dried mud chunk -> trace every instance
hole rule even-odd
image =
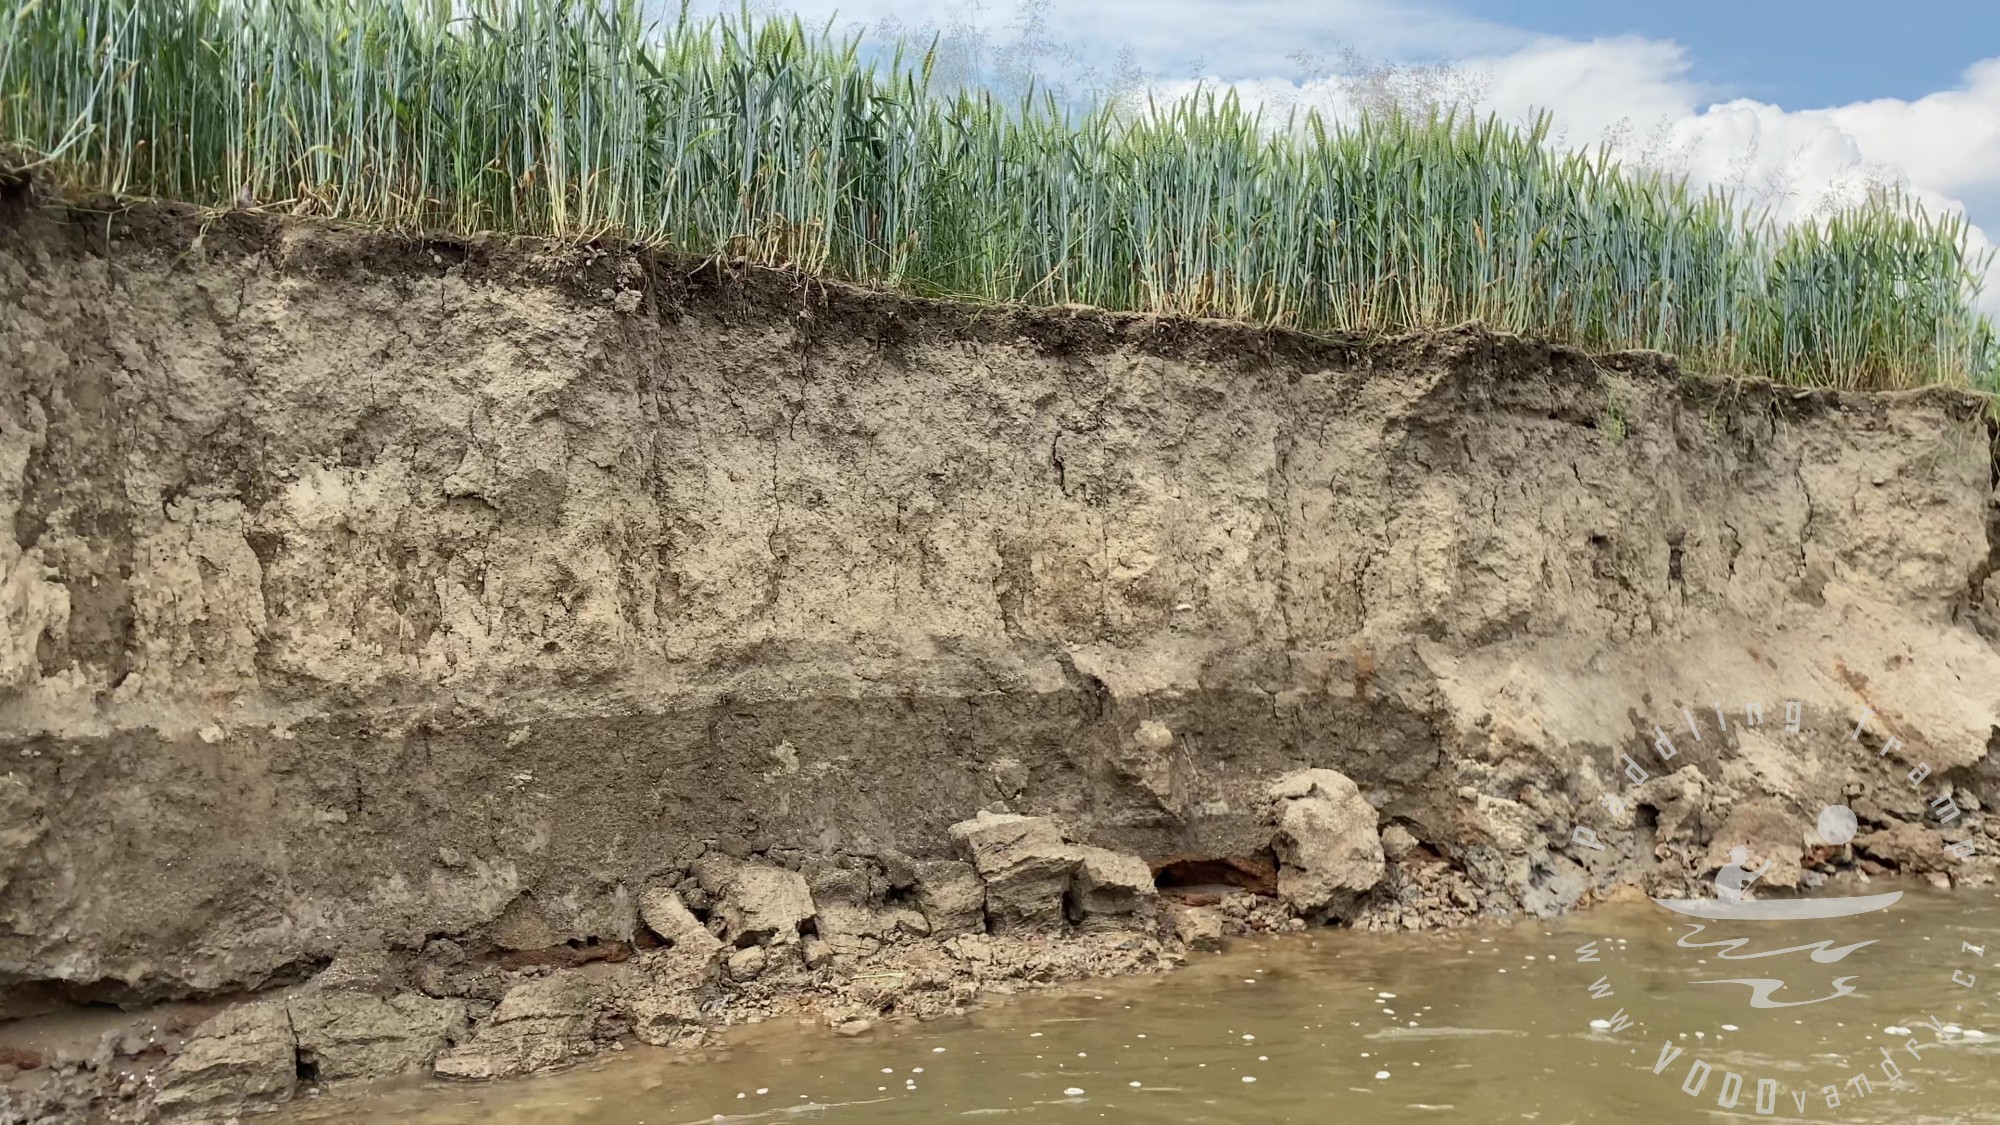
[[[1015,929],[1045,929],[1059,927],[1064,920],[1064,899],[1072,874],[1080,863],[1079,851],[1065,843],[1056,824],[1047,818],[981,812],[976,818],[951,825],[949,833],[985,884],[986,916],[994,933]]]
[[[385,998],[350,992],[293,998],[287,1005],[302,1061],[310,1065],[317,1079],[330,1081],[384,1077],[429,1069],[446,1046],[466,1035],[466,1006],[462,1001],[434,999],[413,994]]]
[[[596,1048],[593,1033],[596,992],[589,982],[573,973],[559,973],[518,984],[505,994],[489,1020],[478,1029],[472,1042],[440,1054],[433,1069],[439,1077],[473,1079],[507,1077],[561,1064],[592,1054]]]
[[[1124,928],[1130,926],[1135,915],[1143,917],[1149,913],[1158,895],[1151,868],[1139,857],[1094,847],[1077,848],[1080,861],[1071,883],[1067,901],[1070,918],[1088,928]]]
[[[705,856],[698,873],[702,886],[720,898],[715,910],[723,925],[723,940],[731,945],[794,944],[800,939],[801,926],[816,914],[807,880],[795,871],[762,865],[707,861]]]
[[[1167,912],[1167,926],[1189,951],[1210,952],[1222,950],[1226,944],[1223,919],[1220,913],[1209,908],[1189,907],[1174,907]]]
[[[695,917],[676,890],[656,885],[642,892],[639,901],[639,913],[646,926],[654,933],[677,949],[700,954],[713,952],[722,948],[722,943]]]
[[[931,934],[940,937],[961,933],[985,932],[986,890],[975,869],[968,863],[950,860],[926,860],[915,862],[915,892],[918,905],[929,925]]]
[[[290,1099],[298,1078],[297,1046],[284,1003],[260,1002],[227,1009],[198,1026],[187,1043],[169,1064],[157,1106],[169,1118],[195,1114],[226,1115],[254,1111],[261,1105]]]
[[[1306,769],[1286,775],[1270,786],[1277,828],[1273,843],[1280,861],[1278,895],[1290,910],[1308,918],[1350,918],[1361,896],[1381,882],[1387,871],[1375,809],[1363,798],[1353,780],[1333,770]]]

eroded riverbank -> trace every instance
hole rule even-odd
[[[1411,930],[1566,911],[1632,890],[1687,895],[1746,846],[1775,894],[1810,893],[1859,871],[1972,889],[1991,883],[2000,799],[2000,588],[1993,432],[1983,399],[1944,391],[1870,396],[1687,376],[1658,354],[1591,356],[1471,327],[1395,340],[1323,339],[1209,321],[951,305],[608,246],[411,239],[255,215],[45,208],[10,214],[0,234],[0,732],[0,1021],[83,1021],[100,1039],[8,1056],[16,1112],[233,1114],[392,1072],[485,1075],[573,1063],[622,1043],[695,1039],[736,1014],[879,1023],[883,1003],[950,1011],[977,990],[1166,965],[1221,924],[1177,919],[1152,892],[1235,883],[1270,892],[1242,922]],[[1036,818],[1047,838],[990,870],[954,828],[987,811]],[[775,889],[789,922],[747,924],[742,887]],[[1853,840],[1815,837],[1817,815],[1852,808]],[[1320,813],[1300,771],[1325,771],[1340,813]],[[721,955],[682,963],[698,929]],[[1287,866],[1314,888],[1284,905]]]

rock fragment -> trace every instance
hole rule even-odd
[[[1943,837],[1938,831],[1918,823],[1899,821],[1887,828],[1861,835],[1853,842],[1857,852],[1909,875],[1924,875],[1948,870],[1951,864],[1945,854]]]
[[[1416,854],[1420,847],[1419,841],[1407,828],[1400,824],[1391,824],[1383,830],[1381,838],[1384,852],[1387,859],[1398,862],[1405,860]]]
[[[448,1050],[438,1057],[433,1070],[439,1077],[481,1079],[512,1076],[568,1062],[594,1053],[595,989],[588,980],[573,972],[561,972],[515,985],[504,996],[488,1021],[479,1027],[471,1043]]]
[[[1173,907],[1166,913],[1168,929],[1191,951],[1202,952],[1220,951],[1226,946],[1222,915],[1209,907]]]
[[[716,915],[721,919],[725,943],[739,947],[766,944],[787,945],[799,942],[802,926],[816,915],[807,880],[796,871],[760,864],[711,861],[706,856],[697,869],[702,887],[717,897]]]
[[[1080,860],[1071,881],[1067,899],[1068,914],[1071,920],[1087,928],[1122,928],[1149,914],[1157,897],[1153,874],[1148,864],[1136,856],[1094,847],[1074,848]]]
[[[1361,897],[1387,874],[1376,810],[1363,798],[1353,780],[1331,769],[1305,769],[1283,776],[1269,788],[1277,828],[1273,843],[1280,862],[1278,885],[1280,899],[1296,913],[1311,920],[1351,917]]]
[[[915,897],[933,935],[941,937],[961,933],[985,932],[986,890],[974,867],[967,863],[951,860],[924,860],[914,862]]]
[[[181,1051],[170,1061],[156,1105],[167,1118],[195,1115],[226,1117],[253,1111],[291,1098],[297,1082],[297,1047],[290,1020],[283,1002],[265,1001],[229,1008],[199,1025]]]
[[[671,1046],[700,1037],[703,1031],[702,1015],[696,997],[688,994],[643,995],[627,1006],[634,1036],[642,1042],[654,1046]]]
[[[640,916],[647,927],[674,948],[699,953],[707,953],[722,949],[722,944],[694,915],[676,890],[656,885],[642,892],[639,901]]]
[[[751,980],[760,975],[766,965],[768,955],[763,947],[754,945],[739,949],[730,955],[727,961],[727,972],[731,979],[739,982]]]
[[[299,1064],[321,1081],[379,1078],[429,1070],[441,1052],[468,1033],[465,1002],[408,994],[383,997],[351,992],[326,992],[293,997],[286,1006],[296,1039]]]
[[[1078,851],[1065,843],[1056,824],[1047,818],[983,811],[973,819],[953,824],[948,832],[984,883],[986,917],[994,933],[1017,929],[1048,929],[1060,926],[1064,916],[1064,898],[1070,879],[1080,862]]]
[[[1753,800],[1736,806],[1713,838],[1704,858],[1708,869],[1718,869],[1732,862],[1731,850],[1741,846],[1748,852],[1751,869],[1762,870],[1756,885],[1777,888],[1795,888],[1800,885],[1803,871],[1805,829],[1802,821],[1767,801]]]

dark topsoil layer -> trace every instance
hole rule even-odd
[[[437,277],[454,268],[469,282],[543,284],[590,303],[628,285],[616,265],[628,257],[642,265],[650,312],[659,317],[707,316],[727,324],[771,324],[774,311],[790,315],[802,349],[817,341],[865,340],[891,358],[901,346],[921,341],[1029,343],[1047,357],[1088,357],[1126,348],[1164,358],[1199,361],[1261,379],[1288,368],[1405,370],[1442,350],[1464,348],[1467,333],[1486,339],[1494,361],[1561,381],[1589,382],[1605,371],[1640,379],[1681,380],[1693,398],[1736,406],[1761,400],[1787,418],[1912,396],[1941,403],[1963,418],[1994,410],[1992,397],[1973,390],[1938,386],[1903,392],[1852,392],[1686,372],[1674,355],[1637,349],[1596,354],[1575,347],[1490,332],[1475,325],[1397,335],[1323,334],[1224,319],[1168,316],[1075,306],[1049,307],[978,303],[910,295],[880,286],[808,275],[800,270],[684,253],[608,237],[572,241],[491,233],[412,232],[248,210],[213,211],[185,204],[100,197],[69,201],[44,198],[20,180],[10,188],[0,168],[0,227],[17,224],[31,237],[65,241],[88,254],[107,257],[130,250],[179,255],[198,245],[204,253],[261,258],[273,268],[303,278],[334,280],[361,273]]]

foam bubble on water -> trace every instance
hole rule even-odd
[[[1241,1080],[1245,1083],[1255,1083],[1257,1080],[1254,1076],[1244,1075]]]
[[[1135,1080],[1129,1082],[1128,1085],[1132,1088],[1141,1088],[1142,1085],[1140,1081]]]
[[[769,1088],[759,1088],[754,1092],[761,1097],[769,1094]]]
[[[932,1053],[946,1053],[946,1048],[941,1046],[932,1048]]]
[[[1064,1090],[1064,1095],[1070,1097],[1078,1097],[1084,1095],[1085,1091],[1081,1088],[1075,1087],[1069,1087]]]
[[[1382,1070],[1376,1072],[1374,1077],[1378,1080],[1385,1080],[1391,1077],[1390,1072],[1386,1070]]]
[[[1735,1032],[1741,1029],[1736,1025],[1730,1024],[1724,1024],[1720,1026],[1723,1031]]]

